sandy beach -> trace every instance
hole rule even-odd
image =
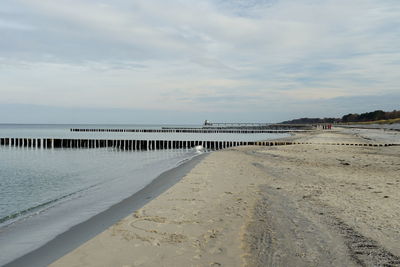
[[[239,147],[211,153],[199,163],[179,182],[132,214],[113,225],[103,232],[53,263],[51,266],[380,266],[400,266],[400,146],[384,147],[362,147],[309,144],[271,147]],[[360,132],[355,133],[350,130],[336,130],[299,135],[290,138],[312,143],[347,142],[367,143],[376,141]],[[400,132],[394,137],[400,139]]]

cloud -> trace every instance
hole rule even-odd
[[[25,24],[17,22],[10,20],[6,20],[0,19],[0,28],[4,30],[4,29],[9,30],[30,31],[35,29],[35,28],[27,24]]]
[[[399,95],[400,74],[400,29],[399,25],[400,5],[397,0],[325,0],[252,0],[160,1],[127,1],[59,0],[4,0],[0,10],[0,34],[4,37],[0,43],[0,92],[3,96],[0,102],[45,105],[126,108],[146,108],[169,110],[235,112],[239,109],[250,109],[256,112],[292,112],[294,117],[298,111],[292,108],[295,101],[304,106],[307,99],[324,103],[330,99],[385,94]]]

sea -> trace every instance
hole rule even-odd
[[[174,168],[204,152],[193,149],[177,149],[142,151],[131,151],[114,148],[63,148],[43,149],[24,147],[0,146],[0,266],[1,266],[42,246],[60,234],[102,212],[129,197],[145,187],[165,171]],[[120,132],[71,132],[70,128],[123,129],[160,129],[164,126],[173,127],[202,127],[198,125],[74,125],[0,124],[0,138],[48,138],[93,139],[167,140],[236,141],[257,141],[274,139],[287,136],[283,134],[260,133],[254,134],[220,133],[164,133]]]

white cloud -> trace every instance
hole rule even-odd
[[[3,11],[9,17],[0,20],[0,31],[8,36],[0,46],[0,69],[8,71],[0,73],[0,93],[8,95],[1,101],[6,102],[113,107],[141,107],[186,110],[218,110],[219,106],[225,105],[224,109],[238,109],[238,99],[242,99],[239,106],[259,110],[278,101],[290,103],[295,100],[336,98],[378,94],[399,94],[398,90],[400,67],[400,29],[398,19],[400,15],[400,2],[392,0],[329,0],[231,1],[219,0],[197,1],[192,0],[180,1],[143,0],[133,1],[51,0],[6,0],[4,6],[14,6]],[[29,33],[22,36],[18,31],[29,29]]]

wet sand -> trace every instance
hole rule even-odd
[[[240,147],[212,153],[199,163],[179,182],[135,212],[55,262],[50,266],[376,266],[383,265],[400,267],[400,147],[360,147],[311,144],[274,147]],[[344,130],[298,135],[293,138],[313,143],[332,142],[375,142],[371,138],[367,139]]]

